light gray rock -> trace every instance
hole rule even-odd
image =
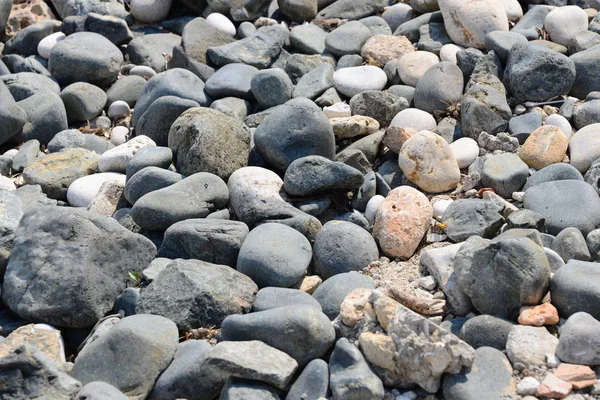
[[[75,398],[75,400],[128,400],[127,396],[118,389],[111,385],[105,382],[95,381],[96,382],[91,382],[82,387]]]
[[[167,70],[167,63],[173,52],[173,48],[181,43],[181,37],[177,35],[169,33],[154,33],[156,34],[138,36],[129,42],[127,49],[128,54],[131,62],[139,66],[140,65],[148,66],[158,73]]]
[[[153,191],[165,188],[184,179],[183,175],[158,167],[150,166],[139,171],[135,174],[126,182],[124,195],[128,202],[133,205],[143,196]]]
[[[521,363],[527,367],[532,366],[546,366],[546,355],[551,354],[555,354],[559,341],[556,337],[549,333],[547,329],[543,327],[536,327],[530,326],[516,325],[511,328],[508,337],[506,347],[508,357],[513,365],[517,363]]]
[[[310,306],[321,312],[321,305],[309,294],[300,290],[295,289],[271,287],[267,287],[258,291],[257,295],[252,307],[252,312],[257,312],[264,311],[280,307],[294,305],[303,305]]]
[[[338,316],[341,305],[346,296],[354,290],[359,288],[374,289],[374,285],[373,281],[370,277],[353,272],[336,275],[327,280],[317,288],[312,296],[321,304],[323,312],[332,320]]]
[[[550,287],[550,292],[552,296],[552,302],[556,307],[561,317],[567,318],[576,313],[583,312],[590,314],[596,319],[600,318],[600,311],[597,306],[600,295],[600,285],[597,278],[600,274],[596,263],[584,262],[571,259],[568,263],[556,271],[552,279]]]
[[[590,315],[584,312],[579,312],[570,316],[562,328],[560,333],[560,337],[556,351],[556,355],[564,362],[582,365],[598,365],[600,362],[600,322]]]

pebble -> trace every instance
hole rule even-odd
[[[579,6],[566,6],[550,11],[544,20],[544,28],[549,35],[551,40],[556,43],[561,44],[565,46],[569,46],[571,41],[577,33],[588,29],[588,18],[585,12]]]
[[[391,121],[390,126],[398,126],[402,128],[412,128],[418,132],[423,131],[431,131],[436,128],[437,124],[433,116],[427,112],[414,108],[408,108],[398,113]]]
[[[98,163],[98,167],[101,172],[114,172],[125,173],[129,162],[135,155],[140,148],[151,146],[156,146],[156,144],[149,138],[145,136],[136,136],[136,137],[114,148],[107,151],[102,154]]]
[[[351,116],[351,109],[349,104],[343,103],[337,103],[330,106],[323,107],[323,111],[326,116],[330,119],[335,118],[342,118]]]
[[[130,5],[130,11],[133,17],[138,21],[142,23],[154,23],[163,20],[167,15],[171,7],[171,0],[131,0]]]
[[[420,79],[425,73],[430,68],[440,62],[439,57],[432,53],[425,51],[416,51],[414,52],[410,52],[401,57],[398,62],[398,73],[402,82],[406,85],[415,87]]]
[[[370,224],[375,224],[376,214],[378,209],[381,204],[385,201],[385,197],[381,195],[376,195],[371,197],[367,203],[364,215],[367,220],[368,220]]]
[[[522,396],[530,396],[535,395],[536,391],[540,384],[540,382],[533,377],[525,377],[518,383],[517,388],[517,393]]]
[[[118,146],[126,143],[129,137],[130,132],[128,128],[124,126],[117,126],[111,129],[110,137],[110,140],[113,145]]]
[[[129,71],[129,75],[134,76],[138,76],[144,78],[150,79],[151,78],[157,74],[155,70],[150,67],[143,65],[136,65],[130,70]]]
[[[346,68],[338,70],[334,73],[333,78],[336,90],[350,98],[362,92],[369,90],[382,90],[385,86],[387,82],[387,75],[378,67],[366,65],[368,66],[362,66]]]
[[[507,354],[512,364],[521,363],[527,367],[532,366],[544,366],[546,363],[546,355],[555,353],[560,340],[549,333],[547,329],[543,327],[535,327],[516,325],[510,330],[507,342]]]
[[[236,36],[236,29],[233,23],[224,15],[220,13],[210,13],[206,18],[206,22],[219,30],[228,34],[232,36]]]
[[[37,49],[38,54],[45,59],[49,59],[52,48],[60,41],[64,39],[67,36],[62,32],[57,32],[43,38],[38,44]]]
[[[74,207],[87,207],[96,196],[100,190],[101,186],[107,181],[116,180],[125,184],[126,176],[123,174],[111,172],[101,173],[84,176],[75,180],[68,186],[67,195],[67,199],[70,205]]]
[[[118,100],[112,103],[111,103],[109,107],[107,112],[107,116],[112,119],[126,117],[130,115],[131,111],[129,104],[124,101]]]
[[[468,138],[461,138],[449,144],[460,169],[464,169],[469,167],[475,160],[479,155],[479,147],[476,141],[472,139]]]
[[[376,35],[369,38],[363,45],[360,53],[363,58],[367,60],[372,60],[384,66],[389,61],[402,58],[405,54],[414,52],[415,51],[411,43],[406,37],[402,36]]]

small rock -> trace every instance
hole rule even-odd
[[[546,364],[545,358],[546,354],[555,354],[559,341],[556,337],[552,335],[544,327],[532,327],[516,325],[511,330],[509,334],[506,347],[508,356],[513,365],[517,363],[521,363],[526,366],[542,366]]]
[[[571,315],[561,329],[560,339],[556,351],[556,355],[564,362],[575,364],[588,365],[596,365],[600,363],[600,328],[600,322],[590,315],[584,312],[578,312]]]
[[[535,395],[536,391],[540,384],[540,382],[533,377],[524,377],[517,385],[517,393],[522,396],[530,396]]]
[[[415,87],[420,79],[425,73],[430,68],[440,62],[440,60],[435,54],[425,51],[416,51],[414,52],[410,52],[401,57],[398,62],[398,72],[401,80],[404,84]]]
[[[337,139],[346,139],[376,133],[379,129],[379,123],[374,119],[366,116],[358,115],[348,117],[330,118],[329,120],[332,125],[334,134]]]
[[[402,128],[411,128],[419,132],[424,130],[431,131],[436,128],[437,124],[433,116],[425,111],[413,108],[408,108],[397,114],[391,121],[390,126],[398,126]]]
[[[549,35],[551,40],[556,43],[561,44],[565,46],[569,46],[571,41],[578,32],[588,30],[588,19],[586,14],[579,6],[567,6],[550,11],[544,20],[544,28]]]
[[[449,144],[452,151],[460,169],[464,169],[469,167],[475,160],[479,155],[479,147],[476,141],[470,138],[461,138]]]
[[[333,78],[336,90],[350,98],[362,92],[372,90],[382,90],[385,86],[387,82],[387,75],[380,68],[366,65],[368,66],[361,66],[341,69],[336,71],[333,76]]]
[[[561,379],[557,378],[554,374],[548,374],[537,388],[536,395],[537,397],[552,398],[561,399],[567,397],[572,391],[573,387],[570,383],[566,382]]]
[[[502,208],[490,201],[471,199],[460,199],[451,203],[447,208],[442,217],[442,223],[447,226],[446,233],[450,239],[456,242],[460,242],[465,240],[471,236],[476,235],[485,238],[490,238],[494,237],[504,222],[504,218],[499,214]]]
[[[460,337],[476,349],[483,347],[491,347],[503,351],[506,349],[509,332],[515,324],[510,321],[488,315],[478,315],[466,321],[460,330]]]
[[[125,143],[103,153],[98,162],[98,167],[101,172],[112,172],[125,173],[126,171],[127,165],[141,147],[156,146],[155,142],[146,136],[138,136]]]
[[[524,325],[539,326],[550,325],[554,325],[558,324],[559,320],[558,312],[552,304],[548,303],[545,303],[539,306],[522,307],[520,313],[518,320],[519,324]]]
[[[409,40],[404,36],[376,35],[367,40],[362,47],[361,51],[361,55],[364,59],[375,61],[381,65],[385,65],[389,61],[402,58],[405,54],[410,53],[415,51]]]
[[[70,184],[67,191],[66,196],[69,204],[74,207],[88,207],[92,200],[96,197],[102,186],[106,181],[117,180],[124,184],[126,179],[125,174],[114,173],[100,173],[84,176],[77,179]]]
[[[498,194],[505,198],[511,198],[512,193],[520,190],[525,183],[529,175],[529,167],[517,155],[510,153],[504,153],[491,156],[485,160],[481,174],[483,185],[493,188]]]

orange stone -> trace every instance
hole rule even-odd
[[[535,130],[527,139],[518,153],[519,157],[529,166],[537,169],[541,169],[549,165],[562,162],[568,147],[569,141],[563,132],[557,127],[550,125],[544,125]]]
[[[430,226],[433,215],[433,207],[425,195],[416,189],[408,186],[401,186],[392,190],[377,209],[373,235],[378,242],[385,255],[389,257],[404,259],[410,258],[415,252],[420,242]]]
[[[519,324],[524,325],[536,326],[555,325],[559,322],[559,318],[557,310],[551,303],[546,303],[536,306],[527,306],[521,308],[518,320]]]
[[[557,377],[573,385],[573,388],[577,390],[593,386],[598,381],[594,372],[589,366],[578,365],[563,363],[558,366],[558,367],[554,374]]]
[[[552,374],[548,374],[538,388],[536,393],[536,397],[541,397],[558,399],[562,399],[566,397],[572,392],[573,386],[569,383],[563,380],[558,378]]]

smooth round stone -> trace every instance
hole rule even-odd
[[[117,126],[113,128],[112,129],[110,135],[110,140],[113,145],[118,146],[124,143],[126,143],[129,135],[129,130],[127,127],[123,126]]]
[[[124,101],[119,100],[114,102],[109,106],[107,114],[109,118],[113,118],[111,119],[122,117],[126,117],[130,115],[131,110],[128,104]]]
[[[334,73],[333,78],[336,90],[341,93],[350,98],[364,91],[373,90],[383,90],[387,83],[387,75],[383,70],[374,66],[359,66],[357,67],[352,67],[339,70]]]
[[[415,87],[420,79],[429,68],[430,68],[441,61],[435,54],[425,51],[416,51],[407,54],[400,58],[398,62],[398,72],[403,83],[407,85]]]
[[[130,70],[128,75],[141,76],[139,77],[147,78],[151,78],[157,74],[151,67],[147,66],[135,66]]]
[[[367,220],[370,224],[374,224],[377,210],[380,204],[381,204],[385,201],[385,197],[381,195],[375,195],[368,201],[366,207],[364,215]]]
[[[215,72],[205,83],[205,90],[212,98],[217,99],[228,97],[235,97],[242,98],[249,101],[253,100],[251,88],[251,83],[254,77],[258,74],[259,70],[251,65],[234,63],[226,65]]]
[[[466,47],[472,47],[480,49],[485,49],[485,37],[487,33],[498,30],[505,31],[509,30],[508,18],[502,4],[499,0],[479,0],[475,1],[455,0],[439,0],[438,2],[444,21],[444,25],[449,36],[455,44]]]
[[[18,150],[16,149],[9,149],[11,150],[8,150],[2,155],[6,157],[14,158],[18,152]]]
[[[0,190],[7,190],[11,191],[16,190],[16,187],[13,181],[9,178],[5,176],[0,176]]]
[[[479,147],[476,141],[470,138],[461,138],[450,144],[450,145],[458,164],[460,169],[468,168],[475,160],[479,155]]]
[[[552,125],[558,127],[565,135],[569,139],[572,134],[572,128],[569,122],[566,118],[559,114],[553,114],[546,119],[545,125]]]
[[[67,36],[62,32],[57,32],[43,38],[38,44],[37,50],[39,55],[45,59],[49,59],[52,48],[60,41],[64,39]]]
[[[415,107],[433,114],[436,112],[445,112],[446,109],[454,104],[458,104],[462,95],[464,83],[464,79],[463,74],[460,68],[454,64],[449,62],[441,62],[429,68],[416,85],[413,99]]]
[[[236,36],[236,29],[233,23],[224,15],[220,13],[210,13],[206,18],[206,22],[215,28],[232,36]]]
[[[509,22],[517,23],[523,16],[523,10],[518,0],[500,0],[504,8],[508,18]]]
[[[449,199],[441,199],[436,201],[432,203],[433,211],[433,217],[439,220],[443,217],[444,213],[449,206],[453,203],[453,200]]]
[[[588,18],[586,12],[578,6],[565,6],[563,7],[558,7],[546,15],[544,22],[544,28],[549,35],[551,40],[556,43],[561,44],[568,47],[577,33],[588,30]]]
[[[494,189],[496,193],[505,198],[511,198],[512,193],[520,190],[525,183],[529,175],[529,169],[526,163],[521,160],[516,154],[510,153],[494,154],[485,160],[481,174],[482,182],[485,187],[490,187]]]
[[[252,78],[250,84],[252,93],[259,105],[265,108],[269,108],[286,102],[291,99],[294,86],[292,81],[288,75],[282,69],[274,68],[260,71]]]
[[[130,12],[137,21],[144,23],[153,23],[158,22],[166,18],[170,10],[172,1],[170,0],[130,0]]]
[[[402,128],[412,128],[418,132],[424,130],[432,131],[436,128],[437,124],[434,117],[430,114],[424,111],[414,108],[409,108],[402,111],[395,116],[389,126],[398,126]]]
[[[594,161],[600,158],[600,141],[597,139],[600,132],[600,123],[595,123],[585,127],[576,132],[576,134],[571,137],[569,144],[570,160],[570,164],[576,168],[582,173],[585,173],[590,167]]]
[[[100,115],[106,104],[107,98],[106,93],[100,88],[94,85],[84,82],[76,82],[64,88],[60,95],[65,107],[69,121],[88,121]]]
[[[155,147],[156,143],[146,136],[137,136],[129,141],[107,151],[102,154],[98,163],[98,167],[101,172],[117,172],[124,173],[130,160],[132,159],[139,149],[146,147]]]
[[[328,51],[338,57],[349,54],[359,54],[364,44],[372,35],[368,27],[357,21],[350,21],[340,26],[328,34],[325,39],[325,46]]]
[[[87,207],[96,196],[100,190],[101,186],[106,182],[112,180],[116,180],[125,185],[126,175],[122,174],[109,172],[110,173],[100,173],[82,177],[74,181],[69,187],[67,193],[67,198],[70,205],[74,207]]]
[[[252,312],[258,312],[280,307],[292,305],[305,305],[310,306],[320,311],[322,310],[321,305],[308,293],[295,289],[272,287],[265,287],[257,292],[255,301],[252,306]]]
[[[272,223],[267,223],[254,228],[246,237],[240,250],[237,262],[237,270],[248,276],[261,288],[272,286],[277,287],[290,287],[300,280],[305,273],[312,259],[312,251],[310,243],[306,237],[294,229],[282,224]]]
[[[374,283],[371,277],[354,272],[350,272],[336,275],[322,283],[314,292],[313,296],[320,304],[324,313],[333,321],[339,315],[341,306],[346,296],[356,289],[362,288],[367,289],[374,289]]]
[[[386,9],[381,16],[388,24],[392,31],[393,32],[403,23],[413,19],[415,13],[413,9],[407,4],[399,3],[391,6]]]
[[[452,62],[453,64],[457,64],[457,57],[456,55],[458,51],[464,50],[464,48],[460,46],[458,46],[454,44],[444,44],[440,50],[440,52],[439,56],[442,62],[443,61]]]

